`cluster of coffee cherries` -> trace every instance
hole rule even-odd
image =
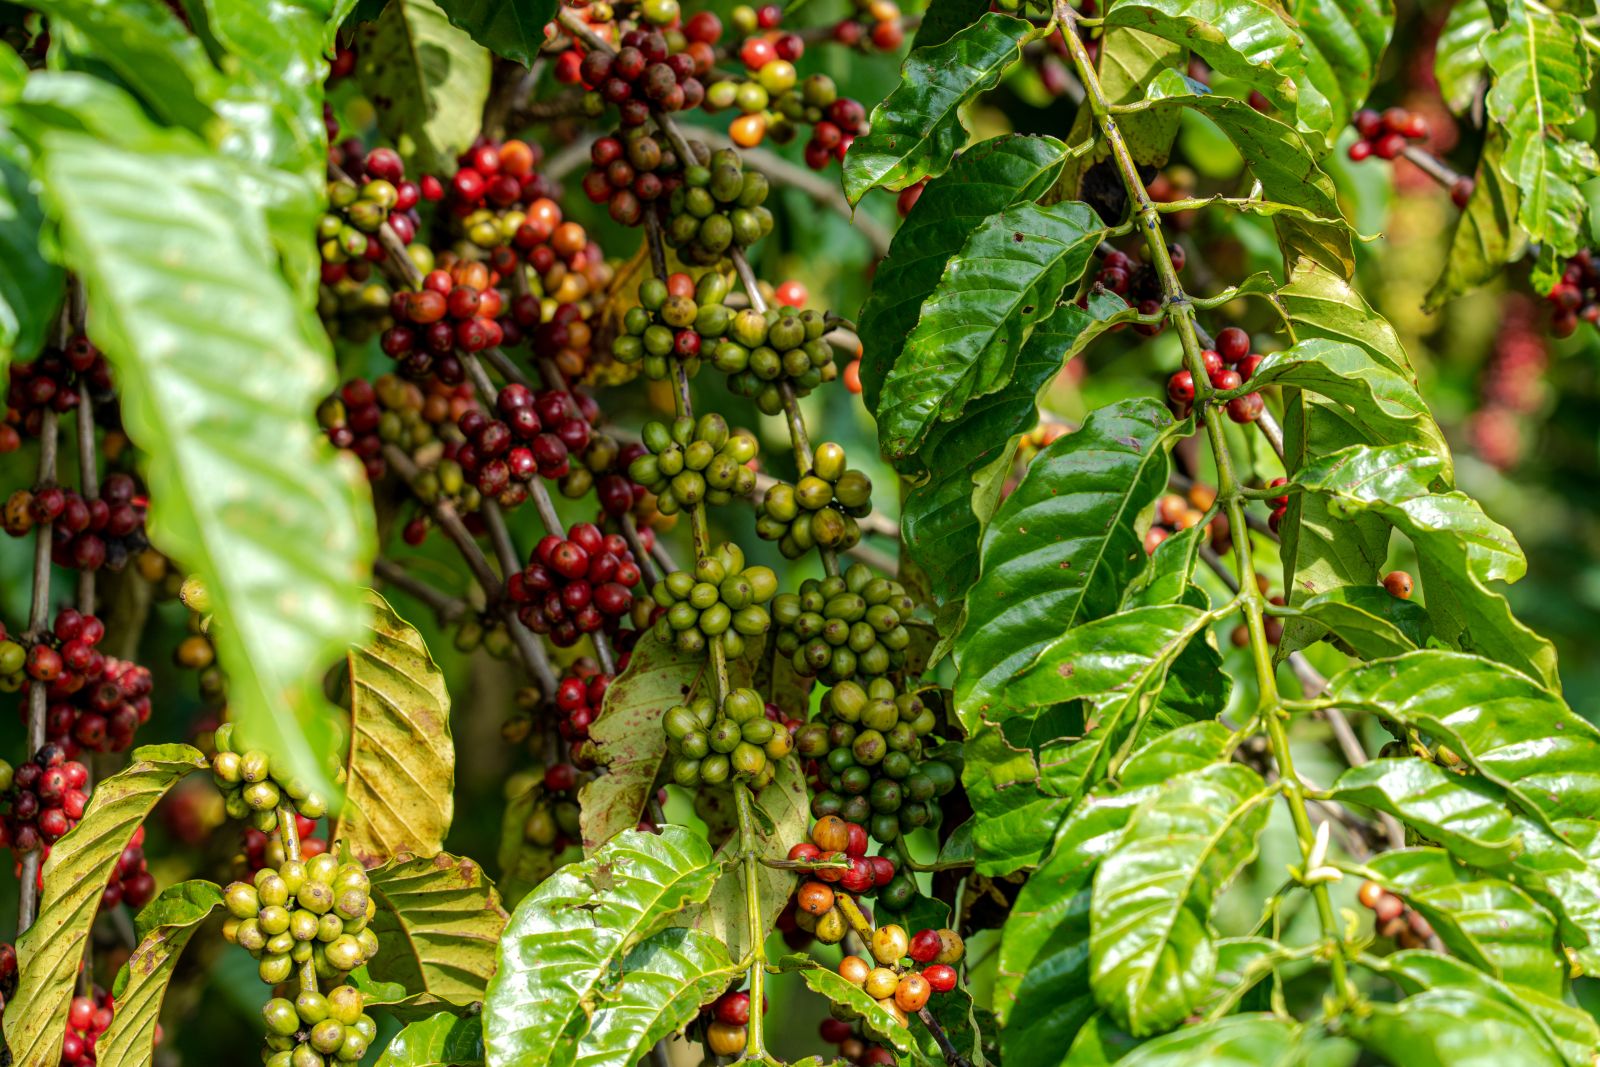
[[[811,871],[797,889],[795,901],[798,912],[818,921],[836,909],[835,884],[844,891],[857,896],[869,895],[888,886],[896,880],[895,864],[886,856],[867,856],[868,836],[864,826],[830,814],[818,820],[811,829],[809,841],[797,843],[790,850],[787,857],[790,861],[816,864],[839,863],[847,866],[821,866]]]
[[[1593,325],[1600,322],[1600,262],[1591,249],[1582,249],[1565,263],[1561,280],[1547,293],[1547,299],[1553,309],[1550,324],[1551,333],[1557,337],[1568,337],[1574,332],[1580,319]]]
[[[873,838],[888,845],[904,831],[938,823],[942,813],[937,800],[956,786],[956,772],[943,761],[923,758],[923,738],[931,736],[939,718],[917,693],[901,693],[887,676],[863,684],[846,680],[830,690],[823,704],[823,715],[802,727],[796,734],[796,749],[804,759],[815,760],[813,814],[819,817],[832,814],[866,825]]]
[[[824,1042],[838,1047],[838,1058],[859,1067],[894,1067],[898,1060],[891,1049],[868,1038],[851,1022],[830,1017],[823,1020],[819,1026],[819,1035]]]
[[[235,745],[234,725],[230,723],[219,727],[213,735],[216,752],[211,764],[213,779],[223,794],[225,810],[231,818],[249,822],[252,827],[266,834],[278,828],[280,805],[286,805],[299,815],[313,820],[322,818],[328,811],[328,801],[296,777],[280,779],[273,775],[273,760],[266,751]],[[334,777],[343,778],[342,767]]]
[[[750,997],[747,992],[730,990],[717,998],[702,1014],[704,1028],[704,1041],[710,1052],[717,1056],[740,1056],[746,1047],[750,1014]]]
[[[633,29],[624,34],[615,53],[594,50],[584,56],[578,73],[584,85],[606,103],[617,106],[622,126],[633,127],[643,126],[653,112],[672,112],[698,107],[705,98],[704,76],[711,70],[710,49],[671,51],[666,37],[657,30]]]
[[[580,773],[575,765],[570,763],[556,763],[544,769],[519,772],[507,780],[506,793],[508,801],[532,792],[533,804],[522,825],[522,838],[528,844],[558,853],[582,841],[580,814],[576,791],[582,779],[590,776]]]
[[[722,149],[710,154],[701,142],[689,142],[697,157],[683,171],[683,182],[668,196],[665,240],[686,263],[708,267],[719,262],[730,247],[747,248],[771,232],[775,220],[765,204],[770,188],[766,176],[754,170],[745,170],[742,157],[735,149]]]
[[[554,480],[564,478],[571,470],[571,456],[582,454],[591,441],[591,417],[598,418],[598,408],[585,396],[590,415],[586,415],[577,395],[563,390],[533,390],[517,382],[503,386],[496,398],[494,417],[477,408],[468,408],[456,423],[465,442],[455,451],[454,458],[483,497],[498,499],[512,507],[528,498],[528,483],[536,476]]]
[[[737,395],[752,399],[763,414],[776,415],[784,410],[783,385],[787,385],[797,396],[805,396],[822,383],[834,380],[838,375],[832,345],[826,340],[827,318],[821,313],[784,304],[761,313],[746,308],[733,317],[726,337],[713,349],[712,362],[717,369],[728,375],[728,388]]]
[[[109,909],[124,903],[136,911],[150,902],[156,895],[157,885],[149,871],[143,846],[145,838],[144,827],[140,825],[119,857],[101,899],[101,909]]]
[[[1539,328],[1535,303],[1521,294],[1508,294],[1500,299],[1500,320],[1491,350],[1479,373],[1479,404],[1469,419],[1469,433],[1474,450],[1484,461],[1501,470],[1510,470],[1521,462],[1537,421],[1528,419],[1551,403],[1551,389],[1546,374],[1550,361],[1549,341]],[[1577,306],[1583,297],[1579,290],[1565,297]],[[1595,305],[1588,316],[1600,322],[1600,305]],[[1563,326],[1569,334],[1576,328],[1575,321]],[[1557,289],[1569,284],[1564,277]],[[1556,315],[1564,314],[1558,305]]]
[[[261,980],[273,986],[288,979],[296,964],[312,960],[318,977],[328,982],[367,963],[378,952],[378,939],[368,925],[376,912],[367,874],[358,863],[341,863],[330,852],[304,860],[287,860],[277,868],[265,867],[256,872],[252,882],[236,881],[226,887],[223,898],[231,917],[223,928],[226,939],[247,949],[259,962],[258,972]]]
[[[96,1045],[98,1040],[110,1026],[115,1016],[115,1002],[108,992],[96,986],[92,995],[78,995],[73,997],[69,1006],[66,1034],[63,1039],[60,1063],[65,1067],[90,1067],[97,1063]],[[156,1041],[160,1041],[158,1024]]]
[[[726,335],[737,318],[723,302],[730,288],[727,277],[715,270],[706,272],[697,282],[684,272],[673,273],[665,279],[649,278],[639,285],[639,303],[623,316],[624,334],[613,341],[613,357],[625,364],[640,363],[646,376],[657,381],[671,376],[673,364],[681,362],[689,376],[696,374],[707,345]]]
[[[265,867],[280,868],[287,858],[280,834],[266,833],[248,826],[243,831],[243,860],[246,870],[253,874]],[[295,813],[294,818],[299,836],[301,856],[305,861],[327,852],[330,846],[326,839],[314,835],[318,824],[316,820]]]
[[[556,709],[562,716],[557,725],[561,737],[574,747],[575,755],[580,743],[588,739],[590,727],[601,711],[605,694],[615,676],[603,671],[597,663],[587,658],[581,658],[566,669],[558,685],[555,700]],[[618,657],[617,666],[619,672],[625,669],[630,655],[623,651]],[[514,740],[524,740],[530,731],[523,731],[523,737]]]
[[[597,138],[590,150],[591,166],[582,183],[585,195],[594,203],[607,205],[610,216],[621,225],[634,226],[640,224],[645,208],[667,196],[682,183],[681,164],[672,148],[665,145],[644,126],[622,130],[618,135]]]
[[[421,290],[396,292],[390,305],[396,324],[384,332],[380,341],[383,352],[398,362],[402,376],[417,380],[433,374],[447,384],[457,384],[464,380],[464,369],[455,353],[457,348],[472,354],[502,343],[504,330],[496,320],[504,304],[500,292],[488,284],[487,270],[480,264],[461,264],[453,271],[437,269],[425,275]]]
[[[857,519],[871,513],[872,480],[859,470],[849,468],[843,447],[827,441],[816,448],[810,470],[793,485],[779,481],[768,488],[758,508],[756,532],[763,540],[776,541],[785,558],[798,559],[815,547],[845,551],[859,543],[861,533]]]
[[[1144,538],[1144,546],[1147,553],[1153,555],[1160,544],[1173,534],[1200,525],[1215,499],[1215,492],[1210,486],[1195,484],[1186,495],[1173,493],[1164,494],[1159,500]],[[1224,553],[1232,546],[1227,516],[1218,511],[1207,525],[1205,536],[1215,551]]]
[[[415,457],[448,434],[447,427],[455,424],[473,405],[471,386],[463,382],[451,386],[431,377],[419,382],[407,381],[393,374],[384,374],[371,381],[361,378],[351,379],[318,407],[317,417],[334,446],[353,452],[362,462],[368,478],[374,481],[384,476],[388,466],[382,454],[384,444],[394,444]]]
[[[933,993],[948,992],[956,986],[958,978],[954,965],[962,959],[965,950],[962,938],[952,929],[924,929],[911,936],[898,924],[885,924],[873,930],[868,947],[873,961],[852,955],[844,956],[838,967],[839,974],[852,984],[862,989],[903,1025],[907,1025],[909,1015],[920,1012]]]
[[[1143,316],[1157,315],[1162,311],[1160,278],[1153,266],[1142,260],[1147,250],[1140,244],[1137,258],[1115,248],[1108,249],[1101,258],[1100,267],[1092,278],[1095,286],[1122,297]],[[1181,244],[1173,243],[1166,249],[1174,269],[1181,272],[1186,264],[1186,253]],[[1159,321],[1152,323],[1138,323],[1133,329],[1144,336],[1153,336],[1161,331],[1163,323]]]
[[[623,536],[603,533],[592,523],[573,524],[565,538],[548,533],[537,545],[534,558],[507,582],[507,595],[518,606],[518,618],[537,634],[547,635],[559,647],[571,647],[584,633],[616,632],[634,604],[632,589],[640,580],[640,570]]]
[[[327,182],[329,209],[318,223],[319,247],[323,263],[322,279],[325,284],[335,285],[347,276],[347,264],[353,260],[381,261],[387,253],[376,235],[386,223],[404,245],[412,243],[420,221],[416,209],[424,194],[419,184],[405,180],[403,162],[395,150],[381,146],[362,156],[345,153],[346,176]]]
[[[755,789],[763,788],[772,778],[774,763],[793,751],[793,739],[777,706],[766,704],[755,690],[738,688],[728,693],[719,709],[709,696],[669,708],[662,720],[673,756],[672,779],[685,788],[721,784],[736,776],[749,781]]]
[[[45,412],[67,413],[74,410],[80,402],[79,383],[87,385],[92,401],[99,402],[112,397],[112,383],[109,367],[96,347],[83,335],[71,339],[63,350],[49,350],[32,362],[12,362],[9,367],[4,418],[0,420],[0,454],[15,451],[20,445],[22,436],[38,436]]]
[[[89,799],[88,770],[83,763],[68,758],[61,745],[47,742],[32,759],[15,768],[3,767],[4,777],[9,777],[9,808],[4,825],[5,842],[19,855],[53,843],[71,830],[82,817]]]
[[[771,626],[771,618],[767,606],[777,590],[776,572],[765,566],[745,566],[743,550],[733,543],[723,543],[710,555],[697,560],[693,571],[674,571],[655,584],[650,592],[656,606],[654,632],[663,643],[672,642],[686,653],[704,650],[710,641],[720,641],[728,658],[736,658],[744,653],[747,638],[762,637]]]
[[[905,623],[915,605],[899,582],[877,576],[863,563],[853,563],[843,575],[803,581],[797,594],[780,594],[772,603],[772,614],[779,627],[776,643],[778,652],[791,658],[794,669],[802,676],[820,676],[827,684],[842,683],[857,676],[876,677],[901,667],[911,638]]]
[[[330,1061],[348,1063],[360,1062],[378,1033],[375,1020],[364,1012],[364,997],[353,985],[341,984],[324,994],[315,990],[301,990],[294,998],[274,997],[263,1006],[262,1012],[267,1031],[266,1041],[268,1052],[264,1059],[266,1067],[305,1067],[309,1064],[324,1064]]]
[[[1353,162],[1361,162],[1373,156],[1386,161],[1391,161],[1403,155],[1409,141],[1424,141],[1429,135],[1428,123],[1423,116],[1402,107],[1391,107],[1381,111],[1368,108],[1358,110],[1351,120],[1360,138],[1348,147],[1347,155]]]
[[[120,472],[108,475],[97,496],[87,499],[75,490],[51,486],[15,490],[3,506],[3,524],[7,535],[20,538],[29,534],[37,523],[52,523],[52,561],[60,567],[91,571],[104,567],[119,572],[131,558],[149,546],[145,533],[146,505],[133,476]]]
[[[22,680],[13,669],[21,654],[25,676],[46,686],[46,735],[72,760],[83,751],[121,751],[130,746],[135,730],[150,718],[152,679],[148,668],[103,655],[96,646],[103,639],[105,628],[97,617],[84,615],[72,608],[63,608],[56,616],[53,628],[21,653],[21,645],[5,637],[4,627],[0,627],[0,688],[16,689]],[[19,707],[19,717],[26,722],[28,712],[25,701]]]
[[[1251,344],[1249,334],[1237,327],[1227,327],[1217,333],[1216,348],[1203,350],[1201,354],[1208,379],[1217,392],[1231,392],[1239,389],[1251,378],[1264,358],[1250,351]],[[1194,378],[1190,369],[1180,369],[1167,380],[1167,393],[1179,416],[1184,417],[1191,410],[1196,394]],[[1259,391],[1229,397],[1225,404],[1228,417],[1237,424],[1250,424],[1260,418],[1265,406]]]
[[[1374,913],[1376,931],[1380,936],[1392,939],[1403,949],[1426,949],[1434,938],[1434,931],[1424,916],[1407,906],[1402,898],[1386,890],[1376,882],[1366,880],[1357,892],[1359,902]]]
[[[756,473],[749,465],[759,451],[755,437],[746,431],[732,432],[720,414],[708,413],[698,419],[680,417],[670,425],[654,420],[643,426],[643,441],[650,453],[636,457],[628,467],[628,477],[656,495],[656,507],[663,515],[671,515],[704,502],[715,505],[728,504],[733,498],[748,496],[755,487]]]
[[[854,0],[854,13],[834,26],[833,40],[848,46],[881,52],[893,52],[900,48],[904,40],[904,30],[899,6],[892,0]]]

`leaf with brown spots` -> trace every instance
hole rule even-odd
[[[191,880],[168,887],[138,915],[141,941],[119,973],[112,990],[117,1009],[111,1025],[96,1042],[97,1063],[106,1067],[140,1067],[151,1062],[155,1043],[155,1032],[164,996],[182,951],[204,921],[223,903],[222,891],[216,884],[203,880]]]
[[[411,1009],[427,1004],[467,1005],[484,998],[486,986],[495,969],[498,944],[509,917],[492,882],[472,859],[441,853],[431,858],[399,857],[370,873],[377,913],[370,925],[384,947],[366,968],[374,981],[400,983],[410,995],[405,1002]]]
[[[346,843],[355,858],[370,868],[405,853],[428,857],[439,852],[452,818],[455,756],[449,721],[450,702],[443,675],[429,654],[419,633],[402,619],[380,595],[369,592],[374,621],[367,642],[347,653],[348,679],[352,717],[352,737],[348,755],[347,800],[333,832]]]

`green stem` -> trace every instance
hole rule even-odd
[[[300,861],[302,857],[301,846],[294,808],[288,805],[283,805],[278,810],[278,833],[283,844],[286,860]],[[318,984],[314,962],[309,958],[298,968],[298,982],[302,992],[318,992]]]
[[[766,929],[760,899],[758,844],[753,808],[754,802],[748,786],[741,782],[735,786],[735,793],[743,870],[749,955],[748,973],[750,1005],[747,1044],[743,1059],[770,1061],[764,1045],[764,992],[766,955],[765,948]]]
[[[1077,14],[1065,0],[1056,0],[1055,11],[1091,107],[1133,203],[1133,213],[1162,288],[1164,310],[1177,331],[1196,390],[1195,411],[1203,417],[1218,472],[1218,501],[1226,508],[1232,530],[1242,604],[1258,686],[1258,715],[1265,723],[1269,741],[1282,781],[1304,861],[1309,860],[1316,837],[1309,817],[1303,785],[1295,772],[1285,724],[1287,716],[1277,687],[1271,647],[1264,633],[1265,598],[1258,587],[1245,515],[1245,496],[1238,481],[1221,420],[1210,401],[1214,392],[1205,371],[1192,303],[1183,289],[1164,239],[1159,210],[1147,193],[1090,58],[1076,32]],[[1326,884],[1312,886],[1323,936],[1335,949],[1330,962],[1335,985],[1347,1003],[1359,996],[1348,976],[1345,960],[1349,951],[1339,929]]]

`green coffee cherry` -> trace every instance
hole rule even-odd
[[[644,441],[653,454],[638,457],[630,466],[628,476],[657,495],[657,509],[668,515],[701,503],[721,505],[751,493],[755,485],[755,472],[746,465],[759,451],[755,437],[744,431],[730,432],[722,416],[712,413],[698,419],[680,418],[671,425],[653,421],[644,428]]]
[[[764,636],[772,622],[765,605],[773,598],[777,583],[775,572],[765,566],[744,567],[742,550],[726,542],[712,556],[698,560],[694,572],[678,571],[657,582],[650,593],[662,612],[653,626],[659,641],[673,642],[686,653],[701,650],[712,640],[720,641],[727,656],[736,657],[744,653],[747,638]]]
[[[697,265],[715,265],[732,246],[747,247],[771,232],[774,217],[764,205],[769,189],[765,175],[745,170],[739,153],[725,149],[710,155],[710,166],[692,166],[684,171],[684,182],[669,197],[665,239],[685,262]]]
[[[748,780],[755,789],[763,788],[774,775],[775,763],[794,749],[789,732],[766,717],[766,704],[756,690],[741,688],[731,691],[718,709],[708,697],[669,709],[663,720],[668,738],[668,746],[675,758],[671,768],[674,781],[688,788],[721,784],[734,775]]]
[[[762,539],[776,541],[786,558],[797,559],[815,546],[844,551],[859,543],[861,533],[856,519],[870,513],[871,481],[863,472],[846,468],[844,450],[836,444],[826,442],[817,448],[812,469],[793,485],[780,482],[770,487],[759,505],[756,532]]]
[[[803,582],[798,593],[776,596],[771,609],[778,628],[776,648],[790,659],[795,670],[804,676],[818,676],[834,684],[856,677],[873,678],[903,667],[911,635],[905,624],[915,606],[899,582],[875,576],[866,565],[858,563],[847,569],[844,575]],[[834,692],[841,705],[835,714],[840,722],[859,722],[865,710],[855,704],[852,690],[842,684]],[[882,729],[893,726],[893,715]]]

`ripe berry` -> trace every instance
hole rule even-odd
[[[1181,370],[1174,373],[1169,379],[1167,385],[1167,394],[1174,403],[1181,404],[1188,404],[1193,402],[1196,396],[1193,376],[1189,370]]]
[[[1249,335],[1242,329],[1230,326],[1219,331],[1216,336],[1216,350],[1225,363],[1235,363],[1246,356],[1250,349]]]
[[[1410,599],[1413,591],[1413,579],[1406,571],[1395,570],[1385,575],[1382,581],[1383,586],[1389,594],[1400,599]]]
[[[946,992],[955,987],[957,980],[957,975],[953,967],[943,964],[935,964],[926,968],[921,972],[934,992]]]

